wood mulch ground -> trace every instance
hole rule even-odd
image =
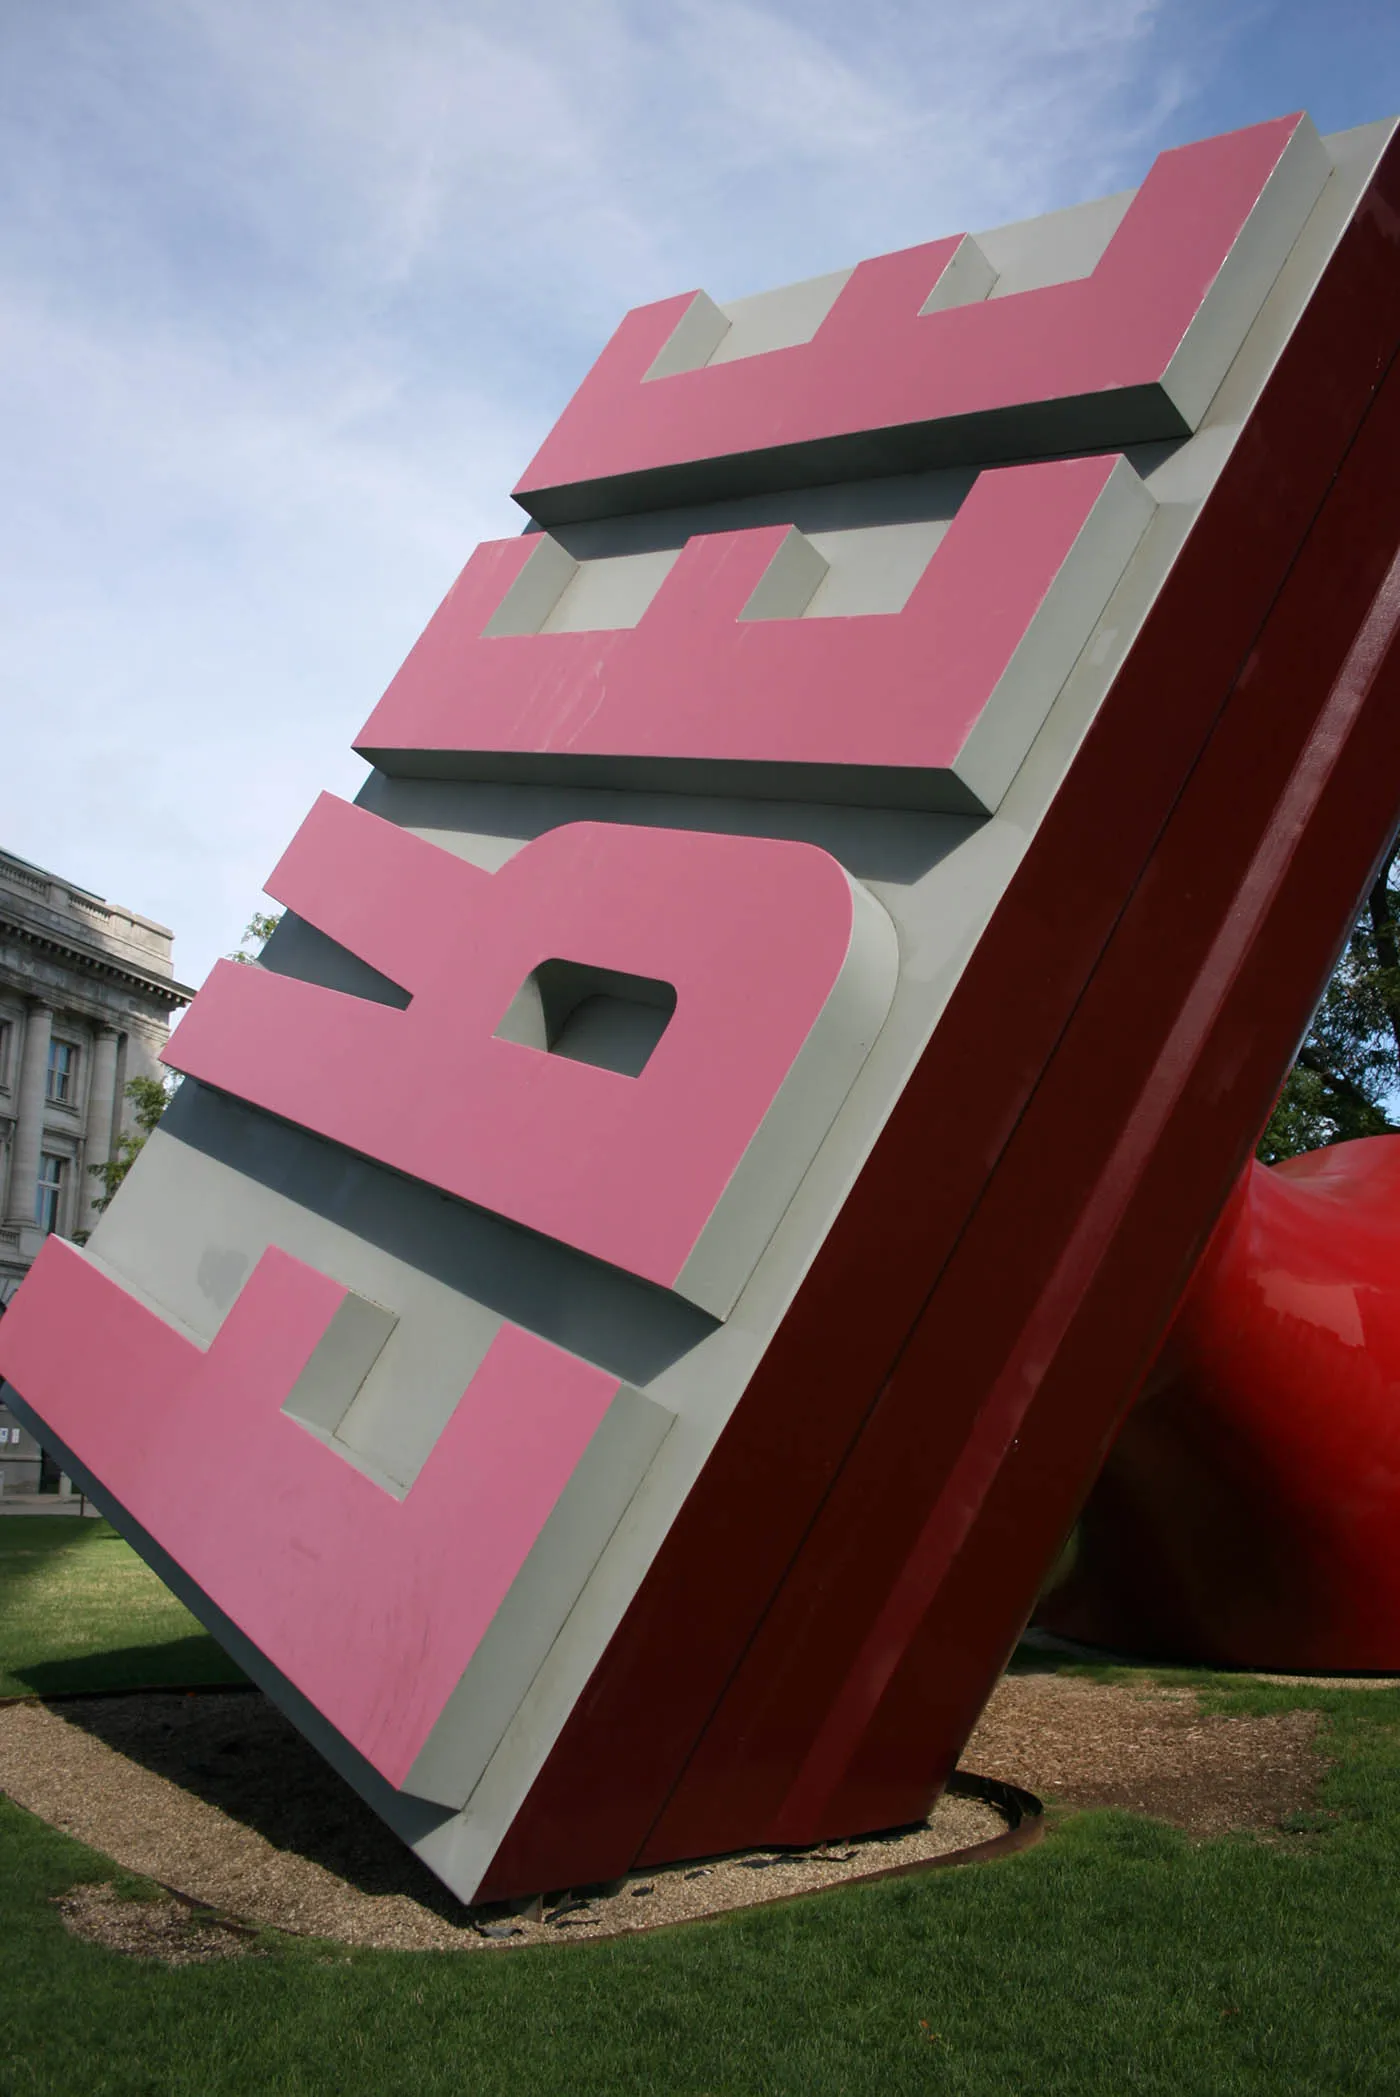
[[[255,1952],[252,1930],[240,1923],[202,1913],[197,1906],[168,1894],[146,1899],[127,1897],[109,1883],[75,1885],[53,1902],[71,1934],[130,1956],[152,1958],[167,1966],[201,1964]]]
[[[818,1888],[977,1844],[1005,1830],[1003,1818],[976,1799],[943,1799],[924,1827],[824,1846],[800,1855],[765,1852],[633,1875],[609,1895],[576,1902],[560,1898],[536,1914],[465,1909],[448,1894],[260,1694],[159,1693],[0,1708],[0,1790],[51,1824],[209,1909],[121,1901],[104,1889],[74,1889],[64,1919],[81,1934],[166,1960],[226,1956],[242,1947],[229,1917],[368,1947],[476,1950],[645,1929]],[[1324,1766],[1316,1750],[1317,1713],[1291,1712],[1263,1718],[1202,1715],[1193,1691],[1151,1684],[1109,1685],[1048,1672],[1008,1675],[998,1687],[963,1757],[964,1768],[1018,1785],[1064,1806],[1118,1806],[1172,1821],[1200,1838],[1239,1828],[1265,1833],[1313,1801]]]
[[[1203,1839],[1233,1830],[1275,1831],[1290,1815],[1311,1805],[1326,1767],[1315,1745],[1321,1714],[1300,1710],[1265,1716],[1202,1715],[1195,1691],[1149,1681],[1117,1686],[1045,1671],[1003,1677],[963,1754],[963,1766],[1021,1786],[1060,1806],[1122,1808],[1172,1823]]]

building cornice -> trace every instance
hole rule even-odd
[[[50,927],[37,924],[15,909],[9,898],[0,896],[0,932],[8,933],[26,945],[103,977],[133,988],[170,1010],[190,1003],[195,993],[193,988],[152,970],[147,969]]]

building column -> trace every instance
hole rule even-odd
[[[83,1160],[85,1168],[103,1165],[111,1157],[115,1096],[115,1087],[119,1036],[115,1027],[103,1026],[97,1030],[91,1083],[89,1087]],[[80,1203],[79,1228],[90,1231],[100,1219],[95,1205],[104,1195],[103,1183],[88,1169],[84,1170],[84,1193]]]
[[[25,1024],[5,1220],[30,1229],[34,1228],[39,1166],[42,1141],[49,1051],[53,1016],[51,1009],[36,999],[29,1004]]]

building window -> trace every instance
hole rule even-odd
[[[78,1050],[75,1045],[65,1041],[54,1039],[50,1042],[47,1071],[47,1097],[49,1101],[66,1104],[75,1104]]]
[[[45,1232],[52,1232],[58,1229],[59,1208],[66,1161],[60,1156],[42,1152],[36,1194],[35,1219],[37,1226]]]
[[[8,1089],[10,1081],[9,1075],[11,1046],[13,1031],[12,1023],[0,1019],[0,1089]]]

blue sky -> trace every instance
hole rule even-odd
[[[363,773],[348,742],[476,541],[520,528],[507,492],[623,309],[697,284],[726,299],[964,227],[994,224],[1138,182],[1158,148],[1304,106],[1325,131],[1400,111],[1400,6],[1392,0],[1240,5],[1189,0],[706,0],[62,0],[12,0],[0,13],[0,395],[6,497],[0,514],[0,845],[175,927],[177,971],[197,984],[259,904],[262,881],[318,789],[353,793]]]

